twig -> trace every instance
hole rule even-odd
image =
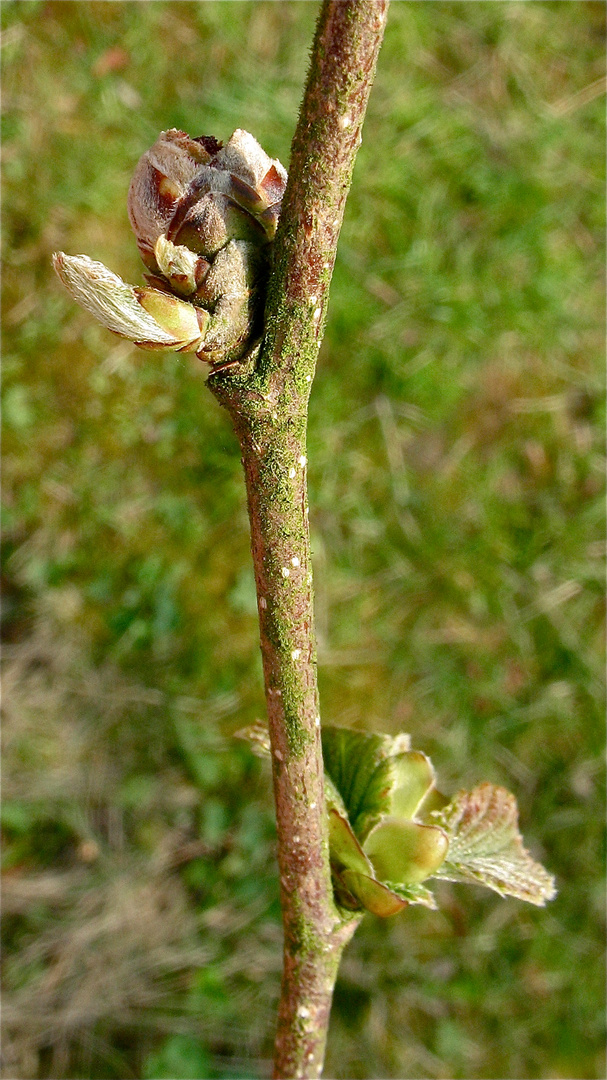
[[[324,801],[306,480],[306,433],[308,400],[319,349],[340,228],[387,13],[388,0],[324,0],[312,49],[310,71],[295,135],[268,296],[265,338],[260,356],[251,369],[232,367],[209,378],[209,387],[230,412],[241,446],[249,509],[274,780],[284,935],[284,965],[273,1075],[283,1079],[321,1076],[332,995],[342,950],[358,925],[358,918],[343,919],[333,902]]]

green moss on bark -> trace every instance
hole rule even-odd
[[[356,923],[343,921],[334,903],[330,874],[319,726],[311,560],[307,514],[306,457],[307,407],[321,341],[338,236],[387,10],[387,0],[324,0],[317,28],[307,84],[293,145],[289,179],[283,202],[267,296],[264,341],[243,364],[214,374],[208,384],[230,413],[241,445],[246,484],[260,624],[260,634],[272,752],[285,944],[285,961],[276,1046],[275,1075],[283,1078],[320,1076],[331,1000],[340,954]]]

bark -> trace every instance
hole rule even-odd
[[[341,223],[387,13],[388,0],[324,0],[312,49],[310,70],[295,136],[268,292],[264,341],[260,352],[247,363],[216,372],[209,380],[210,388],[229,411],[240,443],[246,484],[258,602],[262,656],[271,744],[284,934],[284,963],[273,1074],[281,1079],[321,1076],[333,989],[342,951],[358,924],[358,917],[343,917],[334,904],[330,873],[323,781],[306,477],[306,432],[308,401],[323,329],[329,289]]]

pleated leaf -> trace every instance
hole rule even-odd
[[[433,876],[454,880],[481,884],[504,896],[512,896],[541,907],[556,895],[554,879],[525,849],[518,827],[518,808],[514,796],[504,788],[484,783],[469,792],[461,792],[442,810],[432,814],[433,820],[444,829],[449,839],[448,856]]]
[[[324,728],[322,733],[325,768],[343,798],[352,827],[361,843],[384,816],[391,814],[409,818],[414,816],[423,800],[434,785],[434,770],[429,760],[423,754],[409,750],[409,736],[402,734],[394,737],[354,731],[344,728]]]

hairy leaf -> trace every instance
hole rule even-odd
[[[518,808],[514,796],[504,788],[485,783],[468,792],[460,792],[443,810],[433,813],[432,817],[445,831],[449,839],[449,849],[447,857],[434,876],[456,881],[475,882],[486,886],[503,896],[511,895],[541,907],[556,895],[554,879],[541,864],[534,861],[524,846],[518,827]]]
[[[144,309],[134,287],[126,283],[101,263],[93,260],[84,255],[70,256],[58,251],[53,257],[53,265],[59,277],[74,299],[99,320],[108,329],[135,342],[153,343],[169,348],[201,337],[195,310],[192,306],[183,304],[188,323],[186,330],[179,336],[159,325],[155,317]],[[159,294],[167,302],[180,303],[165,294]]]
[[[438,908],[435,898],[431,891],[424,885],[420,883],[414,884],[413,883],[403,884],[395,883],[391,881],[387,881],[382,883],[391,891],[411,905],[419,905],[424,906],[432,910],[437,910]]]

